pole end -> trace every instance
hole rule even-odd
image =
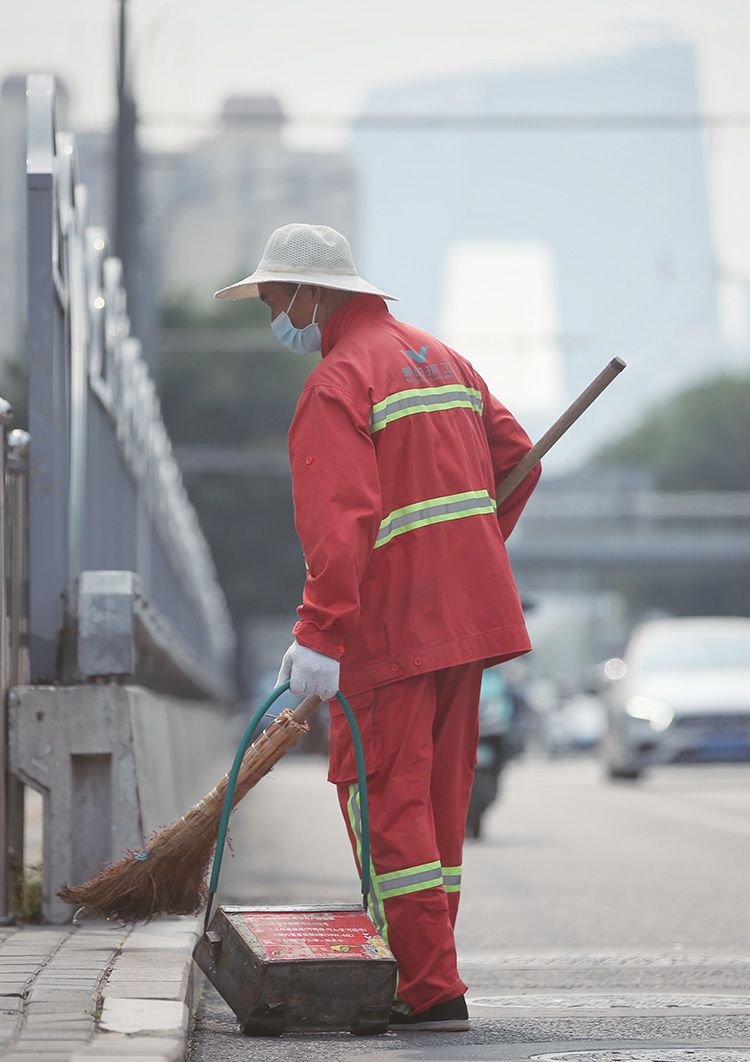
[[[209,893],[204,920],[203,932],[207,934],[215,893],[209,892]]]

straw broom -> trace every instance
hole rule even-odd
[[[63,886],[56,894],[65,902],[86,908],[93,913],[123,921],[148,921],[158,914],[196,914],[202,909],[208,898],[206,878],[218,831],[228,782],[228,773],[210,792],[179,820],[157,832],[143,851],[127,850],[124,857],[81,886]],[[309,696],[292,712],[286,708],[247,750],[242,761],[233,799],[233,808],[309,730],[306,721],[320,702],[316,696]],[[616,356],[566,410],[501,483],[496,493],[497,505],[501,504],[557,441],[625,367],[625,363]]]
[[[216,786],[180,819],[155,833],[142,851],[127,849],[124,857],[87,882],[77,886],[63,886],[56,894],[65,902],[86,908],[88,912],[124,922],[149,921],[157,914],[196,914],[204,907],[207,897],[206,878],[217,835],[229,778],[228,772]],[[306,697],[294,712],[285,708],[246,751],[238,775],[233,801],[233,808],[309,730],[307,720],[320,702],[316,696]]]

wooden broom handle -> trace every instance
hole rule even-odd
[[[305,723],[312,715],[315,710],[321,702],[321,699],[315,695],[309,695],[304,699],[294,711],[293,716],[294,720],[299,723]]]
[[[496,498],[498,506],[506,500],[531,470],[571,426],[627,365],[620,357],[614,357],[605,368],[584,390],[515,467],[502,482],[497,491]]]

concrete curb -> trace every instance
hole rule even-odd
[[[200,929],[197,918],[173,918],[135,927],[115,927],[105,922],[87,923],[80,927],[28,927],[3,931],[0,941],[0,1042],[6,1062],[92,1062],[96,1059],[159,1062],[176,1062],[185,1058],[188,1046],[194,994],[199,975],[192,962],[192,952]]]

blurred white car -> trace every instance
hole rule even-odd
[[[646,622],[635,628],[622,661],[610,661],[604,669],[612,681],[607,692],[608,724],[602,752],[609,777],[636,779],[647,766],[658,764],[688,762],[709,762],[750,759],[750,618],[693,618],[662,619]]]

